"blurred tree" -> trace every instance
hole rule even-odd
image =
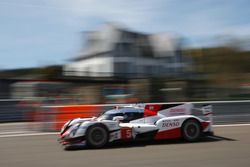
[[[224,97],[229,96],[233,93],[235,89],[240,87],[242,84],[250,82],[250,51],[242,50],[235,47],[215,47],[211,48],[205,48],[187,49],[183,51],[186,56],[190,57],[193,61],[193,73],[198,74],[202,74],[198,76],[205,76],[206,80],[211,84],[209,86],[214,88],[216,93],[217,98]]]
[[[59,77],[62,75],[62,66],[60,65],[54,65],[52,66],[43,67],[35,68],[28,68],[18,69],[6,70],[0,71],[0,78],[4,78],[8,79],[15,78],[23,79],[27,78],[34,79],[51,79]]]

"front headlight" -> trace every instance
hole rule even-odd
[[[65,123],[61,129],[60,133],[62,134],[68,126],[71,121],[69,121]]]
[[[65,123],[61,129],[60,133],[61,132],[62,133],[68,125],[69,123],[69,121]]]
[[[81,124],[82,123],[78,123],[74,125],[73,126],[70,131],[69,137],[71,137],[75,136],[76,133]]]

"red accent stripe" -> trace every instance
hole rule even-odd
[[[180,138],[181,136],[181,128],[177,128],[173,129],[164,131],[158,132],[155,137],[155,140],[165,139]]]
[[[69,129],[61,135],[61,138],[63,138],[67,135],[69,134]]]
[[[208,121],[203,121],[205,122],[201,122],[201,123],[203,130],[209,126],[210,122]]]
[[[146,105],[144,111],[144,117],[154,116],[158,114],[157,113],[161,108],[162,105]]]
[[[123,129],[122,127],[120,131],[121,133],[121,139],[126,140],[133,138],[132,137],[132,129],[127,127],[123,127]]]
[[[208,112],[208,113],[203,114],[206,116],[207,116],[211,114],[212,114],[212,112]]]

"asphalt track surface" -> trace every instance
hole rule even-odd
[[[250,125],[247,126],[225,127],[216,127],[215,130],[217,137],[212,137],[204,138],[201,142],[191,143],[187,143],[181,140],[170,140],[158,142],[128,143],[117,143],[107,148],[95,150],[87,149],[79,149],[68,151],[63,150],[61,146],[57,142],[57,135],[50,134],[34,136],[4,137],[0,138],[0,167],[42,167],[46,166],[61,167],[93,167],[153,167],[174,166],[178,167],[183,166],[198,167],[232,167],[238,166],[241,167],[250,167]]]

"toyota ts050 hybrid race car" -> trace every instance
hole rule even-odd
[[[86,118],[76,118],[69,121],[62,127],[59,140],[65,148],[72,146],[87,146],[91,148],[100,148],[113,141],[122,141],[146,139],[147,140],[158,140],[178,138],[183,138],[187,141],[192,142],[197,141],[205,134],[213,134],[212,127],[212,111],[211,106],[206,106],[200,109],[195,109],[191,103],[184,103],[182,104],[149,104],[141,106],[139,105],[135,105],[119,107],[105,112],[100,117]],[[191,114],[193,110],[198,110],[202,112],[204,116],[204,120]]]

